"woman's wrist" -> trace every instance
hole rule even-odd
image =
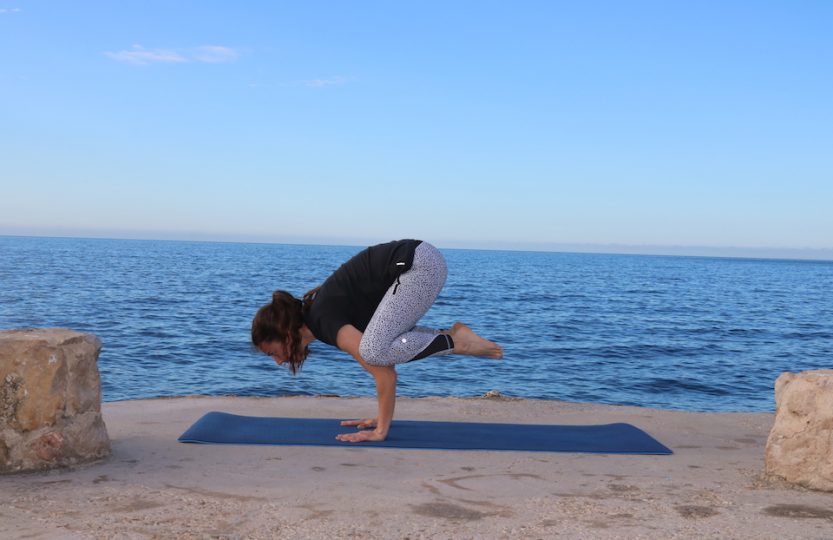
[[[386,437],[389,431],[389,422],[388,422],[384,424],[378,422],[374,431],[375,433],[384,437]]]

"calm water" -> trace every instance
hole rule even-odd
[[[459,318],[506,347],[506,358],[502,362],[456,357],[430,359],[400,367],[400,396],[477,396],[493,389],[512,396],[710,411],[765,411],[773,409],[772,385],[779,372],[833,367],[833,262],[785,261],[459,250],[444,250],[449,266],[449,281],[424,323],[445,327]],[[307,394],[374,395],[372,379],[346,354],[317,343],[301,374],[295,378],[249,347],[248,332],[252,314],[279,287],[300,294],[317,284],[360,248],[283,245],[0,237],[0,328],[35,327],[67,327],[100,335],[104,345],[99,361],[105,400],[200,394],[223,395],[284,395]]]

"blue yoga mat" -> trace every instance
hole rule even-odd
[[[625,423],[598,425],[544,425],[489,423],[417,421],[396,420],[392,423],[387,439],[380,442],[347,443],[336,440],[335,435],[356,429],[351,427],[342,427],[338,419],[320,419],[242,416],[219,412],[209,412],[193,424],[178,440],[185,443],[279,445],[346,446],[424,449],[487,450],[600,453],[621,454],[672,454],[671,450],[640,429]]]

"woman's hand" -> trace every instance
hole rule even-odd
[[[341,441],[348,442],[379,441],[385,440],[386,435],[371,428],[377,428],[377,417],[372,419],[350,420],[341,421],[341,426],[356,426],[360,431],[354,433],[342,434],[337,435],[336,439]]]
[[[385,440],[386,436],[374,430],[363,430],[352,433],[340,434],[335,437],[338,441],[349,442],[380,441]]]
[[[373,419],[350,420],[345,420],[340,423],[341,426],[355,426],[359,429],[369,429],[377,427],[377,418],[371,418]]]

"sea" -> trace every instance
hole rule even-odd
[[[421,323],[445,328],[459,319],[506,349],[503,361],[451,356],[430,358],[399,366],[398,395],[478,397],[492,390],[511,397],[640,406],[691,411],[773,411],[773,384],[780,373],[833,367],[833,262],[694,257],[442,249],[450,271],[444,290]],[[251,316],[278,288],[300,295],[318,284],[364,246],[337,246],[21,237],[0,237],[0,328],[65,327],[98,335],[103,343],[99,361],[104,401],[188,395],[281,396],[308,395],[373,396],[373,379],[348,355],[321,343],[313,343],[310,356],[296,377],[250,346]]]

